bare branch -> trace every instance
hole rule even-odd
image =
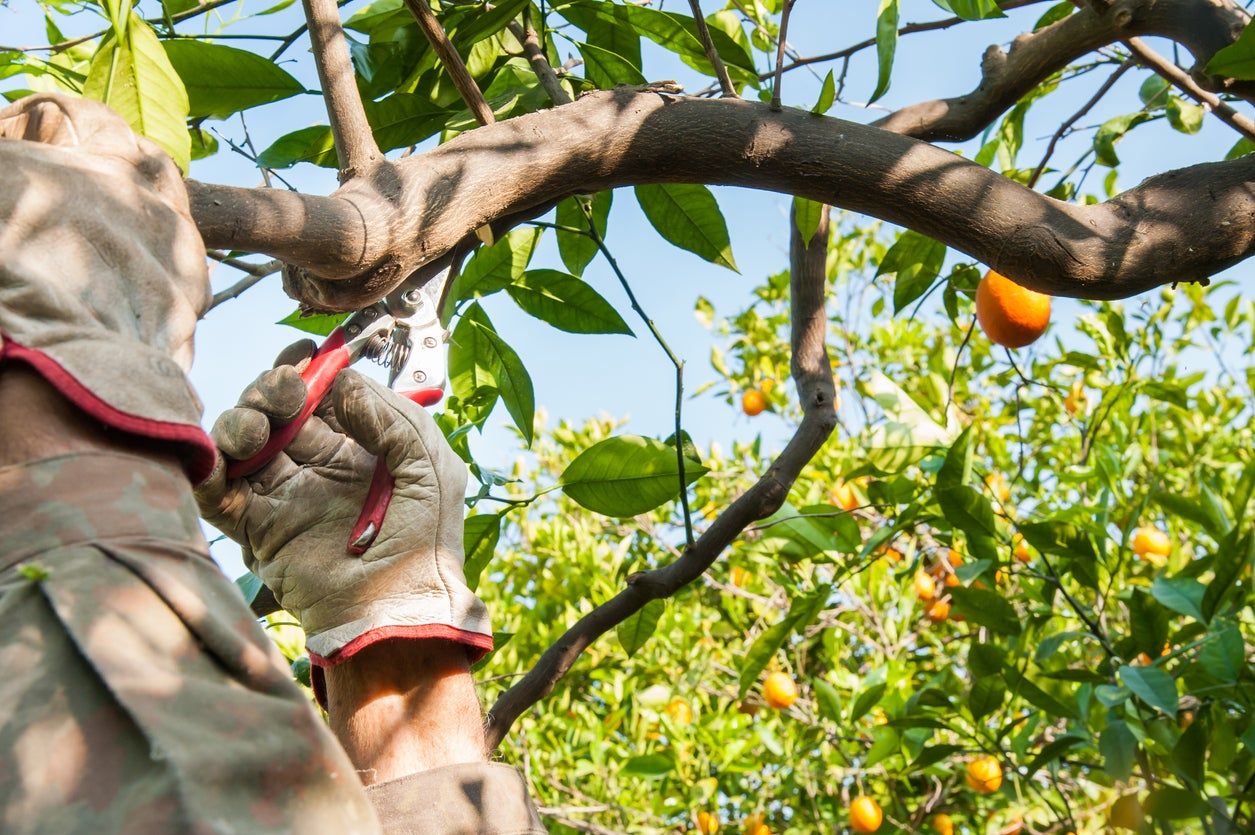
[[[791,13],[796,0],[783,0],[783,5],[777,43],[777,52],[775,64],[775,75],[772,87],[771,109],[778,112],[781,108],[781,86],[787,40],[787,30]]]
[[[963,141],[972,138],[1034,87],[1081,56],[1108,44],[1139,35],[1156,35],[1171,38],[1189,49],[1200,67],[1218,50],[1233,42],[1244,27],[1249,15],[1229,0],[1115,0],[1099,9],[1087,7],[1038,31],[1015,37],[1008,53],[996,46],[988,48],[982,60],[982,80],[972,92],[958,97],[920,102],[901,109],[873,123],[878,127],[930,141]]]
[[[1132,61],[1125,61],[1108,77],[1090,99],[1086,101],[1084,105],[1062,123],[1051,137],[1041,160],[1026,183],[1027,187],[1033,188],[1044,171],[1058,144],[1062,137],[1102,99],[1125,73],[1135,65]]]
[[[1143,65],[1151,69],[1187,95],[1210,110],[1216,117],[1249,139],[1255,142],[1255,121],[1237,111],[1213,93],[1202,89],[1190,75],[1173,63],[1157,53],[1138,38],[1130,38],[1123,42]]]
[[[696,26],[698,35],[704,47],[707,59],[711,64],[718,80],[724,97],[737,97],[736,91],[726,67],[719,55],[711,37],[708,25],[702,14],[700,6],[700,0],[689,0]]]
[[[495,116],[459,54],[449,39],[426,0],[405,0],[406,5],[412,13],[436,54],[449,74],[456,88],[479,124],[486,125],[495,123]]]
[[[335,0],[302,0],[309,28],[312,49],[327,108],[340,167],[340,181],[345,182],[372,170],[384,157],[376,145],[362,102],[350,58],[347,41],[340,19],[339,9]]]
[[[938,147],[872,127],[791,109],[774,114],[767,105],[743,100],[681,98],[658,91],[622,88],[582,96],[577,102],[470,131],[429,152],[381,165],[374,176],[350,181],[329,197],[188,183],[194,217],[208,245],[265,253],[310,272],[290,288],[303,303],[319,309],[354,309],[380,298],[416,269],[437,260],[484,223],[534,211],[568,195],[642,183],[693,182],[741,186],[788,193],[882,218],[929,235],[1042,292],[1090,298],[1122,298],[1171,281],[1201,280],[1255,253],[1255,156],[1193,166],[1153,178],[1104,204],[1078,205],[1055,200]],[[502,178],[501,165],[506,158],[527,177]]]
[[[808,247],[803,244],[795,222],[791,220],[792,370],[804,416],[791,440],[766,473],[730,505],[680,557],[666,566],[629,576],[627,587],[583,617],[543,654],[533,669],[499,697],[488,715],[487,740],[490,750],[497,747],[520,715],[549,693],[593,641],[641,609],[648,601],[668,597],[703,574],[747,526],[780,508],[801,470],[822,447],[836,426],[835,389],[825,343],[827,320],[823,306],[825,294],[825,266],[829,234],[827,211]]]
[[[538,34],[531,24],[527,9],[524,16],[524,25],[512,20],[508,25],[509,30],[520,43],[537,79],[553,104],[558,105],[567,104],[573,101],[564,88],[547,58],[541,45]]]
[[[206,253],[215,260],[246,273],[245,277],[229,287],[213,295],[211,303],[205,312],[212,310],[225,302],[238,297],[265,278],[281,271],[283,266],[282,262],[276,259],[259,264],[250,263],[227,255],[221,251],[210,250]]]

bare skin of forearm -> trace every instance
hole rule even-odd
[[[453,642],[389,640],[370,646],[347,661],[326,670],[330,725],[367,786],[442,766],[487,760],[481,709],[474,688],[465,649]]]
[[[173,455],[158,449],[151,442],[110,429],[79,410],[38,374],[23,365],[9,363],[0,368],[0,467],[25,463],[74,452],[111,451],[142,456],[182,474],[181,468]]]

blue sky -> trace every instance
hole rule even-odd
[[[707,263],[662,241],[640,213],[630,188],[616,192],[608,241],[643,305],[687,365],[685,381],[690,392],[714,376],[708,361],[712,336],[692,315],[698,295],[709,297],[721,314],[743,308],[756,281],[787,264],[787,196],[720,187],[716,192],[728,223],[741,275]],[[630,419],[629,431],[663,437],[671,432],[673,369],[650,339],[567,335],[525,315],[502,295],[484,303],[500,333],[519,352],[533,376],[538,404],[549,412],[551,425],[560,417],[575,421],[602,413]],[[192,379],[206,406],[206,425],[234,402],[242,386],[268,365],[279,349],[302,334],[274,323],[295,309],[276,276],[207,315],[199,330]],[[982,50],[1028,30],[1050,4],[1044,3],[1013,12],[1008,19],[969,24],[946,31],[903,37],[891,87],[876,107],[892,109],[923,99],[961,94],[976,86]],[[1200,135],[1184,136],[1159,123],[1143,127],[1119,145],[1122,188],[1167,169],[1222,157],[1238,136],[1209,116]],[[789,32],[789,43],[803,55],[830,52],[873,35],[877,3],[799,0]],[[751,421],[709,395],[686,403],[686,426],[700,445],[718,442],[725,447],[762,431],[770,446],[780,444],[789,427],[769,413]],[[1077,80],[1033,108],[1026,127],[1021,166],[1035,165],[1050,134],[1104,80],[1106,69]],[[293,129],[326,121],[321,99],[310,94],[246,113],[253,141],[259,149]],[[0,42],[34,44],[44,39],[42,14],[32,0],[14,0],[0,8]],[[471,440],[477,459],[492,468],[506,468],[520,453],[500,408],[481,437]],[[193,164],[192,176],[206,181],[244,185],[261,184],[255,167],[224,147],[216,157]],[[1130,72],[1082,125],[1138,109],[1137,90],[1146,72]],[[646,43],[646,76],[651,79],[677,79],[694,91],[710,83]],[[803,70],[785,76],[784,103],[809,108],[818,96],[821,77]],[[852,62],[846,89],[850,99],[865,99],[875,84],[874,50],[866,50]],[[586,271],[586,278],[621,310],[635,330],[640,331],[612,274],[599,259]],[[302,166],[283,175],[303,192],[328,193],[336,186],[331,171]],[[299,24],[299,3],[280,13],[226,31],[287,33]],[[318,86],[302,39],[287,55],[295,59],[284,66],[310,89]],[[902,23],[940,19],[949,15],[927,0],[903,0]],[[243,570],[232,544],[218,543],[213,552],[230,576]],[[1087,133],[1062,142],[1055,161],[1068,164],[1090,141]],[[837,104],[829,115],[869,122],[878,112]],[[561,267],[551,236],[537,253],[533,266]],[[218,10],[225,15],[271,7],[273,0],[247,0]],[[1060,300],[1054,320],[1065,325],[1078,311],[1075,302]],[[238,141],[243,136],[238,118],[214,125],[221,134]],[[230,285],[240,275],[219,266],[213,276],[215,290]],[[98,24],[86,16],[63,27],[67,33],[94,31]],[[231,45],[269,53],[271,42],[230,41]],[[1249,281],[1251,266],[1238,265],[1226,277]],[[1106,169],[1096,169],[1087,186],[1098,192]],[[688,13],[688,3],[666,0],[662,8]],[[345,9],[346,15],[367,4],[353,1]],[[1171,55],[1171,44],[1152,42],[1162,52]],[[960,148],[970,157],[979,144],[970,143]],[[218,25],[210,17],[207,32]]]

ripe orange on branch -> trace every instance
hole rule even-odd
[[[770,674],[766,679],[763,686],[763,697],[767,704],[774,708],[783,710],[791,706],[798,699],[798,692],[797,685],[787,673],[778,671]]]
[[[761,413],[768,407],[768,401],[766,395],[761,391],[757,389],[748,389],[742,396],[742,409],[745,414],[752,417]]]
[[[702,835],[716,835],[720,828],[720,822],[717,815],[704,810],[698,812],[696,816],[697,830]]]
[[[945,813],[938,813],[932,817],[931,823],[933,830],[940,835],[953,835],[954,831],[954,824],[951,816]]]
[[[855,798],[850,805],[849,812],[851,828],[858,833],[874,833],[879,829],[883,820],[883,813],[876,800],[864,795]]]
[[[966,782],[974,791],[984,794],[989,794],[998,790],[1002,782],[1002,772],[1001,765],[994,756],[985,755],[975,759],[967,765],[966,774]]]
[[[976,298],[976,315],[982,330],[992,342],[1010,348],[1019,348],[1031,344],[1043,334],[1049,323],[1051,307],[1051,297],[1022,287],[1006,277],[992,270],[986,274],[977,287]]]
[[[1169,555],[1171,551],[1171,541],[1165,532],[1155,527],[1140,527],[1134,533],[1131,539],[1131,546],[1136,555],[1154,562]]]

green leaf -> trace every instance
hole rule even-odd
[[[966,485],[935,489],[934,494],[943,514],[948,522],[971,537],[988,538],[996,536],[996,525],[992,507],[987,497],[979,491]]]
[[[305,91],[303,86],[295,78],[272,62],[251,52],[201,40],[175,39],[162,42],[167,57],[185,85],[189,102],[189,116],[224,118],[239,111],[291,97]]]
[[[811,680],[811,689],[815,694],[820,714],[831,721],[839,724],[843,721],[840,706],[840,698],[835,687],[823,679],[816,678]]]
[[[236,586],[242,594],[245,603],[250,605],[255,601],[263,586],[261,579],[253,573],[249,571],[234,580]]]
[[[738,698],[743,698],[778,651],[795,631],[800,631],[814,621],[831,595],[831,586],[825,585],[810,593],[793,599],[788,612],[783,619],[764,631],[745,654],[740,673]]]
[[[557,206],[556,221],[558,226],[584,230],[588,229],[589,220],[580,204],[590,205],[594,225],[603,241],[607,230],[608,218],[612,203],[613,191],[605,190],[589,197],[578,195],[561,201]],[[559,229],[556,233],[559,253],[565,266],[575,275],[580,276],[599,251],[596,241],[588,234],[582,234]]]
[[[1205,110],[1201,105],[1185,101],[1174,95],[1169,101],[1166,108],[1169,124],[1178,131],[1190,135],[1198,133],[1202,129]]]
[[[706,186],[694,184],[660,184],[635,186],[635,195],[647,218],[662,237],[674,245],[691,252],[708,261],[737,271],[726,223],[713,194]]]
[[[275,324],[286,325],[308,333],[324,336],[328,335],[352,314],[346,313],[326,313],[306,314],[299,309],[280,320]]]
[[[1066,734],[1056,738],[1043,747],[1036,757],[1029,763],[1024,777],[1030,780],[1038,770],[1061,756],[1074,747],[1088,741],[1087,737],[1074,734]]]
[[[894,61],[898,37],[899,0],[880,0],[877,16],[876,31],[876,39],[878,70],[877,83],[868,103],[875,102],[888,90]]]
[[[258,155],[257,163],[260,167],[272,169],[285,169],[302,162],[308,162],[321,167],[334,168],[339,167],[330,126],[318,125],[299,129],[278,138]]]
[[[83,91],[84,96],[104,103],[121,116],[135,132],[150,139],[171,156],[180,169],[186,172],[190,161],[190,137],[186,128],[189,107],[187,91],[150,26],[135,14],[129,13],[122,32],[115,27],[103,41],[93,57]]]
[[[960,753],[966,750],[963,746],[950,744],[940,744],[926,747],[911,764],[914,769],[922,769]]]
[[[475,301],[463,314],[451,339],[449,366],[451,379],[455,393],[472,394],[474,389],[466,390],[468,374],[475,387],[487,384],[495,387],[528,447],[532,443],[535,405],[533,385],[530,376],[516,353],[497,333],[480,305]],[[461,345],[455,373],[454,348],[459,346],[459,339],[467,340],[471,347]],[[465,357],[468,350],[475,354],[471,362]]]
[[[811,112],[818,115],[825,114],[833,105],[835,101],[836,93],[834,74],[832,70],[829,70],[822,84],[819,97]],[[807,241],[809,244],[809,237]]]
[[[820,225],[825,207],[823,204],[800,197],[793,197],[793,217],[798,231],[805,245],[809,246]]]
[[[984,717],[990,715],[1000,707],[1006,695],[1006,688],[1000,677],[993,676],[974,677],[968,696],[967,704],[974,720],[978,721]]]
[[[923,295],[938,277],[948,248],[941,242],[907,229],[898,239],[882,259],[876,275],[896,274],[894,293],[894,305],[895,313],[899,312]]]
[[[616,630],[616,638],[628,657],[633,656],[655,632],[658,622],[665,610],[665,600],[656,599],[649,601],[640,609],[620,624]]]
[[[456,303],[465,299],[484,297],[502,290],[523,276],[544,230],[536,227],[521,227],[513,230],[493,245],[480,248],[470,260],[465,264],[449,289],[442,317],[446,322],[450,319]]]
[[[622,773],[652,779],[656,779],[664,776],[674,770],[675,766],[674,762],[670,756],[661,752],[650,754],[634,756],[625,763],[622,768]]]
[[[677,497],[680,490],[676,449],[651,438],[625,435],[608,438],[588,448],[575,458],[562,474],[561,481],[566,494],[586,509],[612,517],[629,517],[648,512]],[[685,479],[690,485],[708,469],[697,462],[685,461]]]
[[[1206,74],[1241,80],[1255,80],[1255,26],[1249,21],[1238,38],[1231,44],[1217,51],[1208,62],[1204,70]]]
[[[874,707],[879,704],[886,691],[887,686],[883,681],[872,685],[862,691],[852,704],[849,720],[851,724],[862,718]]]
[[[1208,804],[1193,793],[1175,786],[1163,786],[1154,790],[1148,795],[1144,804],[1145,812],[1152,817],[1162,820],[1174,820],[1190,818],[1204,818],[1212,814],[1212,809]]]
[[[464,572],[467,584],[471,591],[475,591],[483,571],[493,558],[501,533],[502,516],[497,514],[479,514],[466,517],[464,521],[464,549],[465,557]]]
[[[1006,17],[995,0],[934,0],[935,4],[965,20],[976,20],[1000,18]]]
[[[1213,680],[1227,684],[1236,682],[1245,670],[1245,645],[1240,631],[1234,624],[1228,624],[1209,634],[1199,653],[1198,659],[1200,667]]]
[[[1171,675],[1155,666],[1137,666],[1123,665],[1119,671],[1120,679],[1126,687],[1145,703],[1175,718],[1178,710],[1178,695],[1175,683]]]
[[[1188,784],[1196,788],[1202,783],[1207,747],[1207,735],[1204,722],[1196,721],[1183,732],[1171,752],[1171,760],[1174,772]]]
[[[1052,716],[1074,719],[1078,718],[1074,706],[1066,705],[1036,685],[1016,669],[1007,665],[1002,671],[1010,692],[1023,698],[1030,703],[1043,710]]]
[[[595,290],[580,278],[554,270],[532,270],[525,273],[506,288],[508,293],[525,312],[561,330],[572,333],[595,334],[632,334],[631,330],[616,310]]]
[[[1163,605],[1171,610],[1195,619],[1201,622],[1205,620],[1200,608],[1206,588],[1195,579],[1182,577],[1172,578],[1160,575],[1155,578],[1150,590],[1153,597]]]
[[[1136,737],[1125,722],[1117,720],[1109,723],[1100,735],[1099,750],[1104,759],[1104,769],[1113,780],[1125,780],[1131,775],[1138,744]]]
[[[1093,146],[1097,162],[1102,165],[1114,168],[1120,164],[1114,146],[1132,128],[1152,118],[1150,114],[1144,111],[1114,117],[1103,123],[1095,134],[1093,141]]]
[[[628,58],[594,44],[575,42],[584,63],[586,78],[600,89],[612,89],[620,84],[641,85],[646,84],[646,79],[637,65]]]
[[[1002,634],[1014,636],[1020,634],[1021,626],[1018,616],[1013,606],[999,594],[993,591],[982,589],[957,586],[949,590],[959,612],[965,615],[973,622],[989,628]]]

